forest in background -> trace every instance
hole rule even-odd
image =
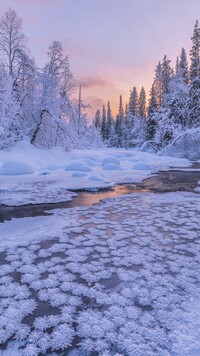
[[[122,96],[120,96],[119,109],[117,116],[113,117],[109,101],[101,110],[97,110],[93,123],[90,123],[85,112],[85,107],[82,101],[80,91],[78,100],[72,99],[72,94],[78,84],[71,71],[68,57],[63,52],[62,42],[54,41],[48,47],[48,61],[43,68],[38,68],[27,46],[27,39],[23,32],[22,21],[13,9],[9,9],[0,19],[0,148],[6,148],[27,137],[34,146],[49,148],[59,146],[69,149],[74,148],[103,147],[101,146],[130,148],[138,147],[153,152],[161,151],[184,136],[184,145],[194,145],[191,135],[196,138],[200,133],[200,30],[198,20],[195,22],[191,49],[189,54],[190,62],[189,65],[186,52],[183,47],[176,61],[176,67],[172,68],[170,61],[165,54],[163,61],[156,66],[153,83],[150,91],[148,104],[146,98],[146,93],[143,86],[139,94],[135,86],[130,92],[129,102],[123,107]],[[190,137],[186,140],[187,133]]]
[[[128,148],[137,146],[141,147],[145,150],[149,150],[156,152],[163,149],[180,138],[185,137],[185,143],[190,145],[185,135],[189,133],[189,137],[199,135],[200,117],[200,30],[198,20],[194,24],[194,30],[192,38],[192,46],[190,52],[190,66],[188,63],[186,51],[183,47],[180,54],[177,58],[175,68],[172,68],[170,61],[165,54],[162,62],[159,62],[156,67],[152,86],[149,95],[149,99],[147,103],[145,90],[143,86],[139,94],[135,86],[130,92],[129,102],[123,108],[122,97],[120,95],[119,106],[119,110],[115,120],[112,116],[110,103],[107,104],[107,110],[104,105],[102,110],[97,110],[94,121],[95,125],[101,134],[102,138],[109,146],[122,147]]]

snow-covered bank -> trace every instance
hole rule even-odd
[[[54,148],[49,150],[36,148],[25,141],[19,143],[14,147],[5,151],[0,150],[0,203],[13,206],[28,204],[59,202],[71,200],[74,194],[67,190],[73,189],[100,188],[110,186],[119,183],[140,182],[158,170],[168,169],[170,167],[188,167],[190,164],[188,160],[184,159],[160,156],[151,153],[122,149],[77,150],[67,151],[61,148]]]
[[[0,351],[1,356],[21,356],[47,354],[49,350],[57,355],[63,349],[63,355],[89,356],[93,350],[103,356],[125,355],[132,356],[156,355],[169,356],[190,356],[199,355],[200,345],[200,272],[199,268],[200,252],[199,229],[199,197],[196,193],[177,193],[155,194],[151,193],[137,194],[110,200],[89,208],[79,208],[55,211],[53,216],[48,217],[15,219],[0,225],[0,249],[1,257],[0,280],[0,344],[9,341],[5,350]],[[73,351],[69,348],[73,343]]]

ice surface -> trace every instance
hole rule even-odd
[[[94,350],[100,355],[179,356],[197,356],[200,349],[200,272],[199,268],[200,252],[199,229],[199,198],[197,194],[180,192],[161,194],[136,194],[109,200],[89,208],[84,207],[65,210],[55,210],[53,216],[32,218],[16,219],[0,225],[0,342],[4,344],[5,350],[0,350],[0,355],[19,355],[56,353],[63,350],[63,354],[80,355],[91,355]]]

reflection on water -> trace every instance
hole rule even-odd
[[[177,170],[161,171],[150,178],[145,179],[142,183],[136,184],[123,184],[110,188],[102,189],[98,191],[88,191],[84,190],[80,191],[76,191],[77,195],[72,201],[68,202],[54,203],[48,204],[30,205],[15,207],[0,206],[0,222],[14,218],[30,217],[37,216],[48,215],[48,211],[55,209],[72,208],[82,206],[91,206],[99,202],[104,199],[113,198],[124,195],[134,193],[157,192],[162,193],[176,191],[183,191],[194,192],[200,178],[200,171],[195,171],[194,169],[190,169],[190,171]],[[143,203],[146,204],[145,198]]]
[[[6,206],[0,207],[0,222],[14,218],[41,216],[49,215],[47,211],[54,210],[52,209],[57,209],[72,208],[80,206],[91,206],[95,204],[100,202],[101,200],[109,198],[113,198],[124,195],[134,193],[149,192],[149,189],[139,188],[138,189],[137,185],[131,184],[124,185],[118,185],[114,187],[105,189],[98,191],[79,191],[75,192],[79,195],[75,196],[72,201],[66,202],[46,204],[30,205],[14,207]]]

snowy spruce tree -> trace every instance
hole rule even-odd
[[[157,106],[158,110],[161,106],[162,102],[162,67],[160,61],[156,67],[155,72],[154,83],[154,89],[156,98]]]
[[[108,100],[107,107],[107,112],[106,125],[106,129],[107,133],[106,134],[109,146],[112,146],[113,137],[114,133],[114,122],[112,116],[110,103]]]
[[[141,119],[145,119],[146,117],[146,93],[144,87],[142,87],[142,88],[139,95],[138,106],[138,115]]]
[[[194,26],[194,32],[192,38],[192,47],[190,53],[191,64],[190,69],[190,82],[191,80],[189,95],[189,127],[194,127],[200,126],[200,30],[198,20],[197,20]]]
[[[104,105],[103,104],[102,113],[101,128],[101,133],[102,139],[103,141],[107,140],[107,127],[106,114],[106,110]]]
[[[187,56],[186,52],[184,48],[182,48],[181,52],[178,66],[176,74],[182,77],[183,78],[185,83],[188,84],[189,82],[189,72],[188,65]]]
[[[133,115],[135,118],[138,114],[139,109],[138,104],[139,104],[138,101],[138,95],[136,87],[133,87],[133,89],[130,93],[128,108],[129,113]]]
[[[96,112],[94,122],[95,127],[99,130],[100,130],[101,126],[101,111],[98,109]]]
[[[156,116],[158,107],[157,99],[155,87],[155,83],[153,83],[149,94],[148,108],[147,111],[148,115],[147,118],[147,135],[146,137],[149,142],[149,140],[151,141],[154,139],[157,127],[157,120]]]

